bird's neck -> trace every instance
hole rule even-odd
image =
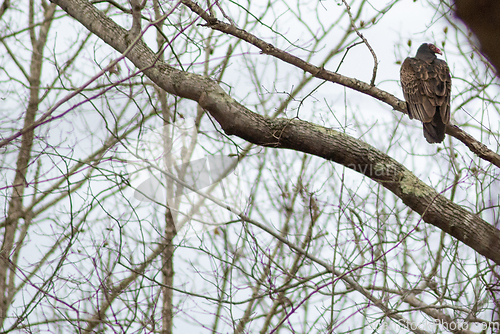
[[[426,52],[420,53],[418,51],[415,58],[431,63],[433,61],[437,58],[435,54],[430,53]]]

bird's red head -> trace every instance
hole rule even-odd
[[[440,55],[442,55],[442,51],[434,45],[432,44],[428,44],[428,48],[434,53],[436,53]]]

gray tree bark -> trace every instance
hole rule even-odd
[[[387,155],[364,142],[344,134],[307,122],[295,119],[278,119],[272,120],[251,111],[233,99],[215,82],[203,76],[181,71],[160,61],[157,55],[139,39],[133,38],[129,32],[118,25],[93,6],[90,2],[83,0],[52,0],[59,6],[107,44],[122,53],[151,79],[156,84],[169,93],[196,101],[214,117],[228,135],[235,135],[252,143],[262,146],[291,149],[315,155],[348,167],[372,179],[391,191],[413,210],[422,216],[424,221],[441,229],[496,263],[500,265],[500,231],[495,228],[479,217],[451,201],[420,180],[401,164]],[[317,68],[315,75],[322,78],[329,77],[334,82],[353,87],[369,95],[376,97],[392,106],[401,106],[403,102],[391,95],[365,83]],[[265,53],[276,54],[278,50],[268,43]],[[313,66],[300,60],[304,66]]]

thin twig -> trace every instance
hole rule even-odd
[[[303,70],[317,78],[336,83],[372,97],[389,105],[394,109],[407,114],[407,110],[406,103],[391,94],[365,82],[333,72],[326,70],[325,68],[316,66],[276,47],[268,43],[254,35],[244,30],[225,23],[215,18],[211,17],[197,4],[190,0],[181,0],[184,5],[197,14],[206,22],[205,26],[235,37],[255,46],[260,49],[262,54],[266,54],[274,57]],[[454,137],[466,145],[476,155],[500,168],[500,155],[493,151],[483,144],[459,128],[455,125],[446,125],[446,133]]]
[[[355,22],[352,16],[350,9],[350,7],[345,0],[342,0],[346,7],[346,10],[350,18],[352,28],[363,41],[364,42],[371,53],[373,57],[374,61],[374,65],[372,77],[372,78],[369,85],[374,86],[375,82],[378,65],[378,62],[376,54],[367,40],[359,31],[356,27]]]

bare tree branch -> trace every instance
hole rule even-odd
[[[350,78],[334,72],[313,65],[299,58],[279,49],[251,34],[232,25],[227,24],[209,15],[200,7],[195,3],[190,0],[183,0],[183,4],[188,7],[206,21],[206,26],[241,39],[259,48],[263,54],[268,54],[290,64],[300,68],[318,78],[333,82],[373,97],[389,105],[395,110],[408,114],[405,102],[371,84],[363,82],[354,78]],[[490,150],[486,146],[469,135],[455,125],[446,125],[446,133],[453,136],[464,143],[473,152],[481,158],[492,163],[496,166],[500,168],[500,155]],[[375,66],[374,71],[377,71]]]
[[[252,112],[227,95],[214,81],[195,74],[180,71],[159,61],[156,55],[139,40],[126,56],[153,81],[169,93],[196,101],[214,117],[228,135],[235,135],[258,145],[277,148],[287,148],[315,155],[338,163],[366,175],[389,190],[397,196],[407,205],[422,216],[423,221],[438,227],[498,264],[500,264],[500,231],[489,224],[476,215],[453,203],[424,183],[398,162],[367,144],[341,133],[299,120],[282,119],[272,120]],[[89,3],[82,0],[54,0],[56,4],[119,52],[123,52],[128,48],[127,32],[97,10]],[[359,89],[366,88],[370,93],[398,105],[401,102],[394,97],[364,83]],[[331,72],[330,75],[356,87],[357,83]],[[275,48],[269,45],[265,52],[275,53]],[[307,67],[312,66],[300,60]],[[318,72],[327,73],[323,70]]]

